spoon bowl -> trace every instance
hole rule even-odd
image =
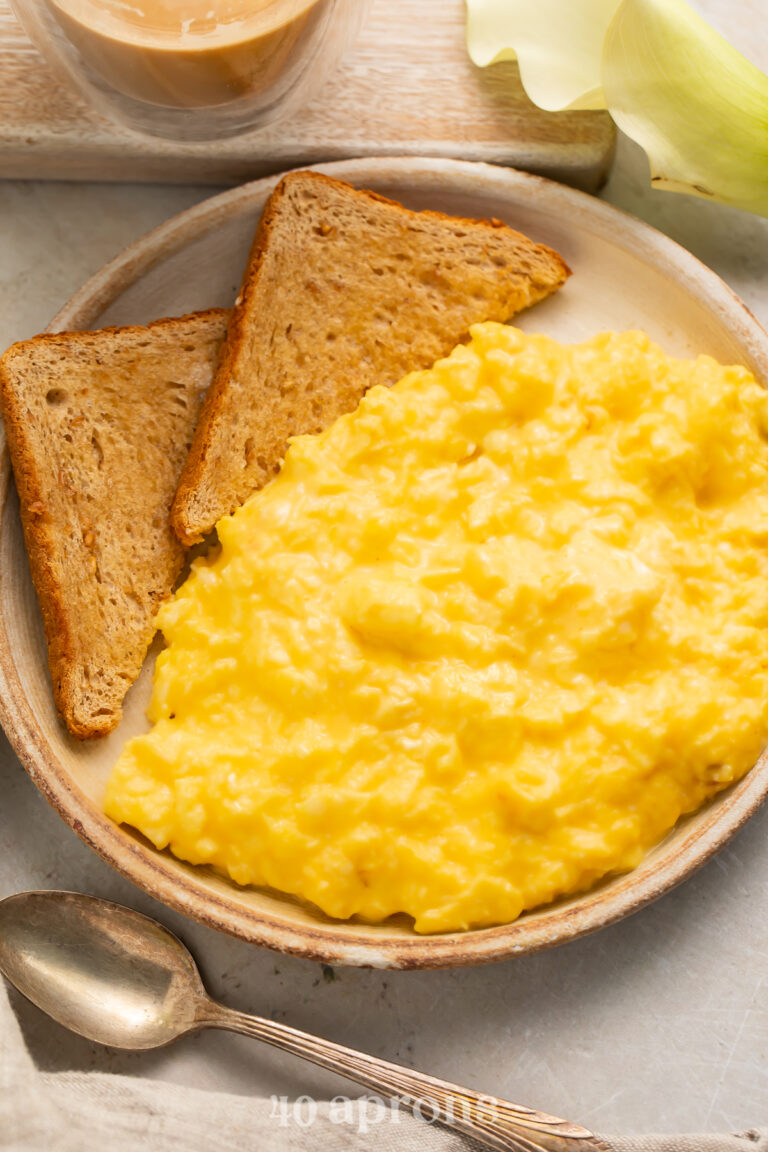
[[[605,1143],[582,1126],[525,1107],[498,1100],[302,1032],[281,1023],[231,1010],[213,1001],[205,991],[194,960],[180,940],[160,924],[132,910],[97,898],[70,892],[40,891],[19,894],[0,901],[0,970],[19,991],[59,1023],[89,1039],[115,1048],[146,1049],[162,1046],[190,1032],[205,1027],[224,1028],[260,1039],[346,1077],[420,1114],[426,1105],[433,1118],[476,1138],[500,1152],[610,1152]]]
[[[13,895],[0,902],[0,970],[20,992],[60,1024],[90,1040],[115,1048],[138,1050],[160,1047],[199,1027],[199,1012],[207,997],[194,960],[183,944],[165,927],[139,913],[115,904],[77,893],[41,891]]]

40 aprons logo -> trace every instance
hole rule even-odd
[[[427,1099],[413,1102],[404,1098],[395,1097],[387,1099],[374,1095],[352,1098],[338,1095],[325,1104],[305,1094],[293,1100],[287,1097],[272,1095],[271,1100],[270,1118],[284,1128],[295,1125],[300,1128],[309,1128],[320,1119],[338,1125],[345,1125],[363,1134],[384,1123],[399,1123],[402,1114],[409,1114],[427,1123],[433,1123],[440,1119],[440,1113],[435,1103]]]

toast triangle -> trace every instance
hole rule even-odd
[[[56,704],[71,734],[81,739],[105,735],[119,723],[125,693],[138,674],[154,632],[154,617],[161,602],[170,594],[183,565],[185,552],[169,525],[169,509],[206,388],[211,381],[229,314],[222,309],[137,327],[46,335],[13,345],[0,360],[0,399],[33,579],[42,613]]]
[[[364,393],[375,384],[391,385],[408,372],[429,366],[467,336],[471,324],[485,320],[503,321],[556,290],[570,273],[560,255],[496,221],[458,219],[434,212],[414,212],[390,200],[314,172],[296,172],[284,177],[267,203],[259,225],[215,380],[207,395],[172,510],[172,523],[180,539],[189,544],[201,540],[221,517],[232,512],[279,470],[290,435],[319,431],[356,406]]]

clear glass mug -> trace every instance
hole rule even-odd
[[[254,131],[296,111],[314,95],[357,36],[372,0],[12,0],[15,12],[30,38],[63,80],[74,86],[96,111],[136,131],[183,141],[213,140]]]

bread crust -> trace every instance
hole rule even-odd
[[[201,541],[216,522],[194,516],[195,506],[209,463],[218,422],[227,419],[225,409],[228,383],[237,370],[238,362],[249,339],[249,328],[254,314],[258,315],[258,297],[261,290],[261,274],[275,228],[290,190],[301,181],[354,194],[360,202],[395,208],[405,219],[442,225],[463,226],[473,231],[486,229],[495,234],[501,229],[530,244],[529,240],[498,220],[474,219],[455,217],[433,210],[414,211],[373,191],[357,189],[346,183],[315,171],[296,171],[284,177],[267,201],[252,244],[241,289],[230,318],[226,340],[213,383],[206,396],[188,458],[182,473],[171,513],[171,523],[180,540],[189,545]],[[531,304],[553,291],[571,274],[571,270],[559,254],[546,245],[531,245],[552,267],[552,283],[538,293],[532,292]]]
[[[23,383],[24,369],[43,349],[55,351],[65,358],[112,340],[122,345],[158,333],[173,334],[192,324],[223,326],[228,310],[212,309],[176,318],[163,318],[145,326],[113,327],[93,332],[67,332],[46,334],[12,345],[0,359],[0,404],[20,506],[20,513],[32,578],[40,605],[48,650],[48,659],[56,706],[71,734],[81,740],[104,736],[119,723],[122,699],[135,676],[155,632],[153,621],[148,619],[141,635],[136,635],[136,650],[142,652],[135,670],[122,668],[109,669],[115,688],[104,692],[105,712],[89,707],[83,692],[81,645],[78,632],[80,621],[73,616],[60,559],[67,542],[49,504],[48,494],[51,488],[50,461],[44,457],[30,424],[31,398]],[[172,538],[169,533],[168,565],[178,576],[184,561],[183,547],[171,547]],[[82,581],[93,581],[93,574],[83,570]],[[156,605],[172,592],[170,583]]]

